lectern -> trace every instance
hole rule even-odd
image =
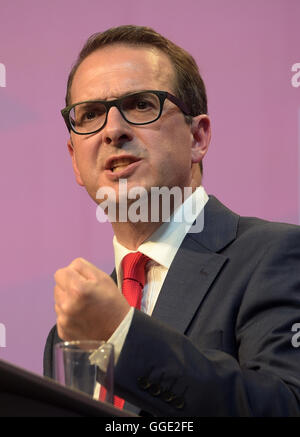
[[[91,399],[86,395],[63,386],[52,380],[35,374],[25,370],[10,363],[0,360],[0,417],[139,417],[129,411],[116,409],[110,404],[96,401]]]

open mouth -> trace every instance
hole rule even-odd
[[[128,159],[119,159],[121,160],[117,160],[112,163],[111,170],[112,172],[116,172],[123,169],[135,161]]]
[[[127,155],[126,157],[110,158],[105,168],[115,173],[123,170],[130,165],[140,160],[140,159],[133,156],[128,157]]]

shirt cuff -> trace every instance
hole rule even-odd
[[[131,307],[129,311],[123,320],[113,334],[109,339],[107,342],[113,344],[114,348],[114,364],[116,365],[120,355],[127,335],[129,330],[134,313],[134,307]]]
[[[119,357],[125,341],[128,332],[130,327],[134,312],[134,307],[131,307],[129,311],[118,327],[112,335],[107,342],[114,346],[114,366],[116,366]],[[95,351],[90,355],[89,359],[91,364],[95,364],[99,367],[101,371],[107,371],[103,367],[101,347]]]

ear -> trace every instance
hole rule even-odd
[[[199,163],[204,157],[207,153],[211,138],[211,125],[209,117],[205,114],[201,114],[193,118],[191,127],[191,131],[193,136],[193,140],[191,150],[191,155],[192,163]]]
[[[72,160],[72,164],[75,175],[76,180],[77,182],[80,186],[84,186],[84,184],[81,178],[80,172],[77,166],[76,159],[76,157],[73,143],[71,138],[70,137],[67,143],[68,149]]]

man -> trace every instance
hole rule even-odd
[[[84,259],[77,258],[68,266],[56,271],[55,302],[58,323],[49,334],[45,351],[45,374],[51,376],[52,346],[60,338],[66,340],[91,339],[108,340],[115,344],[116,354],[115,376],[116,394],[150,414],[161,416],[299,416],[300,387],[299,350],[292,345],[292,327],[299,321],[300,295],[299,263],[300,259],[300,232],[297,226],[272,223],[253,218],[242,218],[230,211],[212,196],[208,197],[201,183],[202,161],[208,149],[211,134],[210,121],[207,115],[205,88],[193,58],[183,50],[151,29],[135,26],[121,26],[93,36],[88,40],[70,74],[66,99],[67,107],[63,112],[70,134],[68,144],[77,183],[85,188],[96,204],[104,201],[97,191],[104,187],[115,195],[113,200],[118,210],[126,204],[128,213],[133,202],[118,189],[120,180],[126,181],[127,192],[140,186],[147,194],[148,220],[120,220],[120,213],[113,221],[116,268],[111,277]],[[133,308],[122,293],[123,259],[130,251],[146,254],[144,290],[140,309]],[[159,220],[151,220],[151,191],[153,187],[178,188],[183,193],[185,188],[190,188],[190,194],[182,204],[170,203],[170,223],[162,219],[163,204],[159,202]],[[191,212],[193,203],[197,205],[188,227],[186,222],[175,221],[174,216],[187,207]],[[194,232],[190,224],[204,216],[204,228]]]

